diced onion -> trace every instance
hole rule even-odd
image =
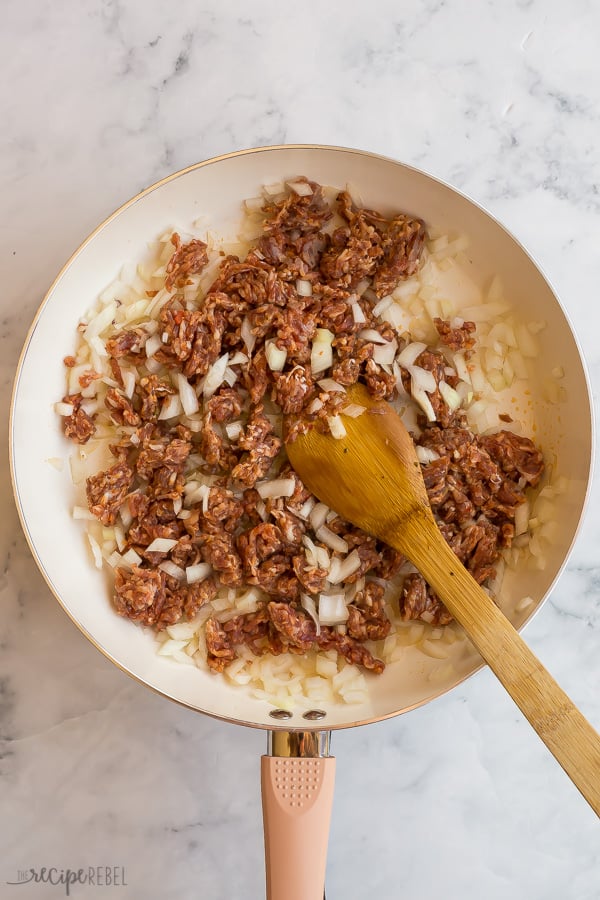
[[[358,302],[353,302],[351,305],[353,319],[356,324],[362,324],[366,322],[366,318],[362,309],[362,308]]]
[[[329,529],[326,525],[322,525],[317,529],[315,529],[316,536],[318,540],[325,544],[333,550],[342,553],[348,553],[348,543],[342,538]]]
[[[64,402],[58,402],[54,404],[54,409],[57,414],[64,417],[67,417],[72,415],[74,411],[74,407],[72,404]]]
[[[162,346],[161,335],[155,334],[148,338],[145,344],[145,351],[147,358],[151,358]]]
[[[166,560],[160,563],[158,568],[165,572],[168,575],[182,582],[186,577],[185,570],[178,566],[170,560]]]
[[[417,445],[415,449],[417,457],[420,463],[426,465],[440,458],[438,453],[434,450],[429,448]]]
[[[373,308],[372,312],[375,316],[379,316],[390,307],[394,300],[392,296],[388,295],[377,302]]]
[[[178,540],[158,537],[153,540],[150,545],[146,548],[146,552],[168,552],[176,546]]]
[[[195,565],[189,566],[185,570],[185,575],[187,583],[190,584],[196,583],[205,579],[211,573],[211,567],[209,563],[200,563]]]
[[[422,352],[427,349],[427,344],[420,342],[414,342],[408,344],[397,356],[396,360],[399,365],[407,368],[410,366],[414,365],[415,361]]]
[[[312,528],[316,532],[324,525],[329,511],[329,507],[323,503],[320,502],[315,505],[310,513],[309,519]]]
[[[182,373],[177,373],[177,385],[184,413],[187,415],[191,415],[195,413],[199,410],[199,405],[198,398],[194,389]]]
[[[427,393],[423,390],[417,389],[412,389],[412,395],[415,401],[420,405],[428,420],[432,422],[436,420],[436,416]]]
[[[229,423],[225,425],[225,430],[228,437],[230,441],[236,441],[240,436],[243,430],[243,425],[241,421],[234,421],[236,422]]]
[[[323,593],[319,595],[319,606],[318,615],[321,625],[329,625],[342,624],[346,622],[348,617],[348,613],[345,601],[345,597],[343,593],[335,594],[325,594]]]
[[[225,353],[215,361],[208,371],[203,386],[203,394],[206,399],[210,399],[223,382],[225,373],[228,364],[229,354]]]
[[[311,414],[315,413],[323,407],[323,401],[317,397],[311,402],[307,408],[307,413]]]
[[[161,410],[158,419],[161,420],[167,420],[175,417],[181,414],[183,410],[179,394],[173,394],[166,398],[163,402]]]
[[[73,508],[72,515],[74,519],[94,521],[97,518],[87,508],[79,506],[74,506]]]
[[[309,297],[312,295],[312,286],[311,282],[304,279],[298,279],[296,282],[296,291],[300,296]]]
[[[256,341],[256,335],[253,334],[249,318],[245,316],[241,324],[240,333],[248,352],[251,353],[254,348]]]
[[[237,380],[237,375],[235,371],[228,365],[225,370],[223,381],[231,387],[234,385]]]
[[[313,376],[331,367],[333,362],[332,343],[334,336],[328,329],[317,329],[316,336],[311,349],[311,368]]]
[[[287,182],[287,186],[295,193],[299,196],[303,197],[312,195],[313,191],[312,187],[307,182],[299,181],[290,181],[292,182]]]
[[[97,541],[92,535],[88,533],[87,538],[93,555],[96,568],[101,569],[102,567],[102,555],[100,547]]]
[[[296,484],[294,478],[282,478],[255,484],[255,487],[262,499],[275,499],[281,497],[291,497],[294,492]]]
[[[461,399],[457,391],[450,386],[445,381],[441,381],[439,384],[440,393],[448,406],[452,411],[456,411],[460,407]]]
[[[349,404],[341,410],[341,414],[347,416],[351,418],[356,418],[362,415],[366,411],[366,407],[358,404]]]
[[[331,378],[324,378],[317,382],[319,386],[325,391],[330,392],[346,392],[346,388],[338,382]]]
[[[347,433],[340,416],[337,415],[327,417],[327,420],[332,436],[337,439],[341,439],[345,437]]]
[[[131,547],[122,557],[125,561],[131,565],[141,565],[142,560],[138,553]]]
[[[394,361],[398,345],[395,337],[393,340],[381,345],[375,346],[373,353],[373,361],[380,365],[391,365]]]
[[[518,536],[527,532],[529,527],[530,512],[531,512],[529,500],[527,500],[516,507],[514,519],[515,531],[515,536]]]
[[[339,584],[359,569],[361,565],[361,560],[357,550],[354,550],[342,560],[335,558],[332,562],[328,576],[328,581],[332,584]]]
[[[364,329],[357,334],[358,338],[367,341],[377,344],[384,344],[388,343],[386,339],[377,331],[373,329]]]
[[[236,365],[246,364],[249,360],[248,356],[244,353],[238,350],[229,360],[228,364],[230,367]]]
[[[422,392],[435,392],[437,384],[433,373],[418,366],[406,366],[411,378],[411,391],[414,395],[415,390]]]
[[[301,605],[314,621],[316,626],[316,634],[319,635],[321,625],[315,603],[314,598],[307,594],[302,593],[301,596]]]
[[[280,372],[283,370],[287,357],[287,350],[278,348],[274,340],[268,340],[265,344],[265,353],[268,365],[271,371]]]

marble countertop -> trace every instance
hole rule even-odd
[[[420,166],[479,199],[526,244],[553,281],[582,340],[597,398],[600,376],[598,285],[600,281],[600,59],[597,46],[600,6],[592,0],[574,0],[567,8],[556,0],[427,0],[421,4],[384,0],[360,8],[338,0],[300,4],[196,0],[167,4],[117,0],[6,0],[3,6],[0,171],[2,290],[0,319],[3,446],[7,444],[9,391],[22,342],[40,300],[64,260],[97,223],[124,200],[163,175],[210,156],[249,146],[302,141],[365,148]],[[122,674],[88,644],[55,602],[37,570],[18,525],[5,458],[1,470],[0,574],[0,897],[21,900],[65,896],[64,886],[7,884],[29,867],[123,867],[127,885],[74,887],[70,896],[154,900],[249,900],[265,895],[258,768],[265,735],[213,721],[162,700]],[[445,697],[405,717],[333,735],[338,772],[327,876],[328,898],[439,900],[591,900],[600,896],[600,834],[596,818],[487,670]],[[567,570],[541,612],[526,630],[527,641],[595,726],[600,728],[600,486],[596,478],[587,517]]]

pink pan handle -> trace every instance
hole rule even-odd
[[[335,759],[331,757],[310,758],[287,756],[263,756],[261,762],[262,798],[265,842],[266,894],[267,900],[323,900],[328,838],[334,789]]]

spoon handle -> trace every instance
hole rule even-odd
[[[395,545],[409,557],[463,628],[479,652],[532,726],[595,812],[600,817],[600,736],[546,670],[501,611],[460,563],[441,535],[433,520],[424,517],[399,535]]]

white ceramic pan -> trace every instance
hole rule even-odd
[[[234,237],[240,224],[242,199],[256,195],[260,186],[301,174],[324,184],[357,188],[365,204],[382,212],[409,211],[441,231],[469,236],[469,274],[481,284],[497,274],[522,320],[546,323],[538,335],[540,350],[527,397],[514,397],[514,418],[523,420],[526,434],[535,422],[535,438],[567,487],[556,499],[556,521],[546,567],[506,571],[500,605],[519,629],[542,604],[565,563],[575,538],[588,490],[592,452],[592,426],[590,392],[580,351],[566,316],[547,281],[522,246],[482,208],[449,187],[420,171],[373,154],[333,147],[285,146],[239,152],[204,162],[170,176],[133,198],[96,229],[65,265],[43,301],[26,341],[15,382],[10,435],[11,465],[16,502],[31,550],[52,592],[84,635],[121,669],[164,696],[204,713],[237,723],[270,730],[273,756],[264,758],[263,771],[268,855],[268,891],[273,900],[312,900],[322,894],[327,829],[333,785],[333,760],[327,757],[328,731],[376,721],[406,712],[450,690],[480,667],[481,659],[462,644],[443,671],[438,660],[411,648],[381,676],[370,678],[368,700],[358,705],[334,704],[312,713],[303,709],[282,712],[221,677],[158,657],[152,636],[113,612],[108,577],[92,566],[80,524],[71,515],[74,491],[66,464],[60,472],[50,460],[66,459],[70,450],[52,406],[64,393],[63,356],[73,351],[76,322],[95,297],[115,278],[124,262],[140,257],[148,243],[169,226],[183,230],[202,215],[216,234]],[[555,367],[562,367],[560,398],[546,389]],[[534,602],[517,612],[523,596]]]

